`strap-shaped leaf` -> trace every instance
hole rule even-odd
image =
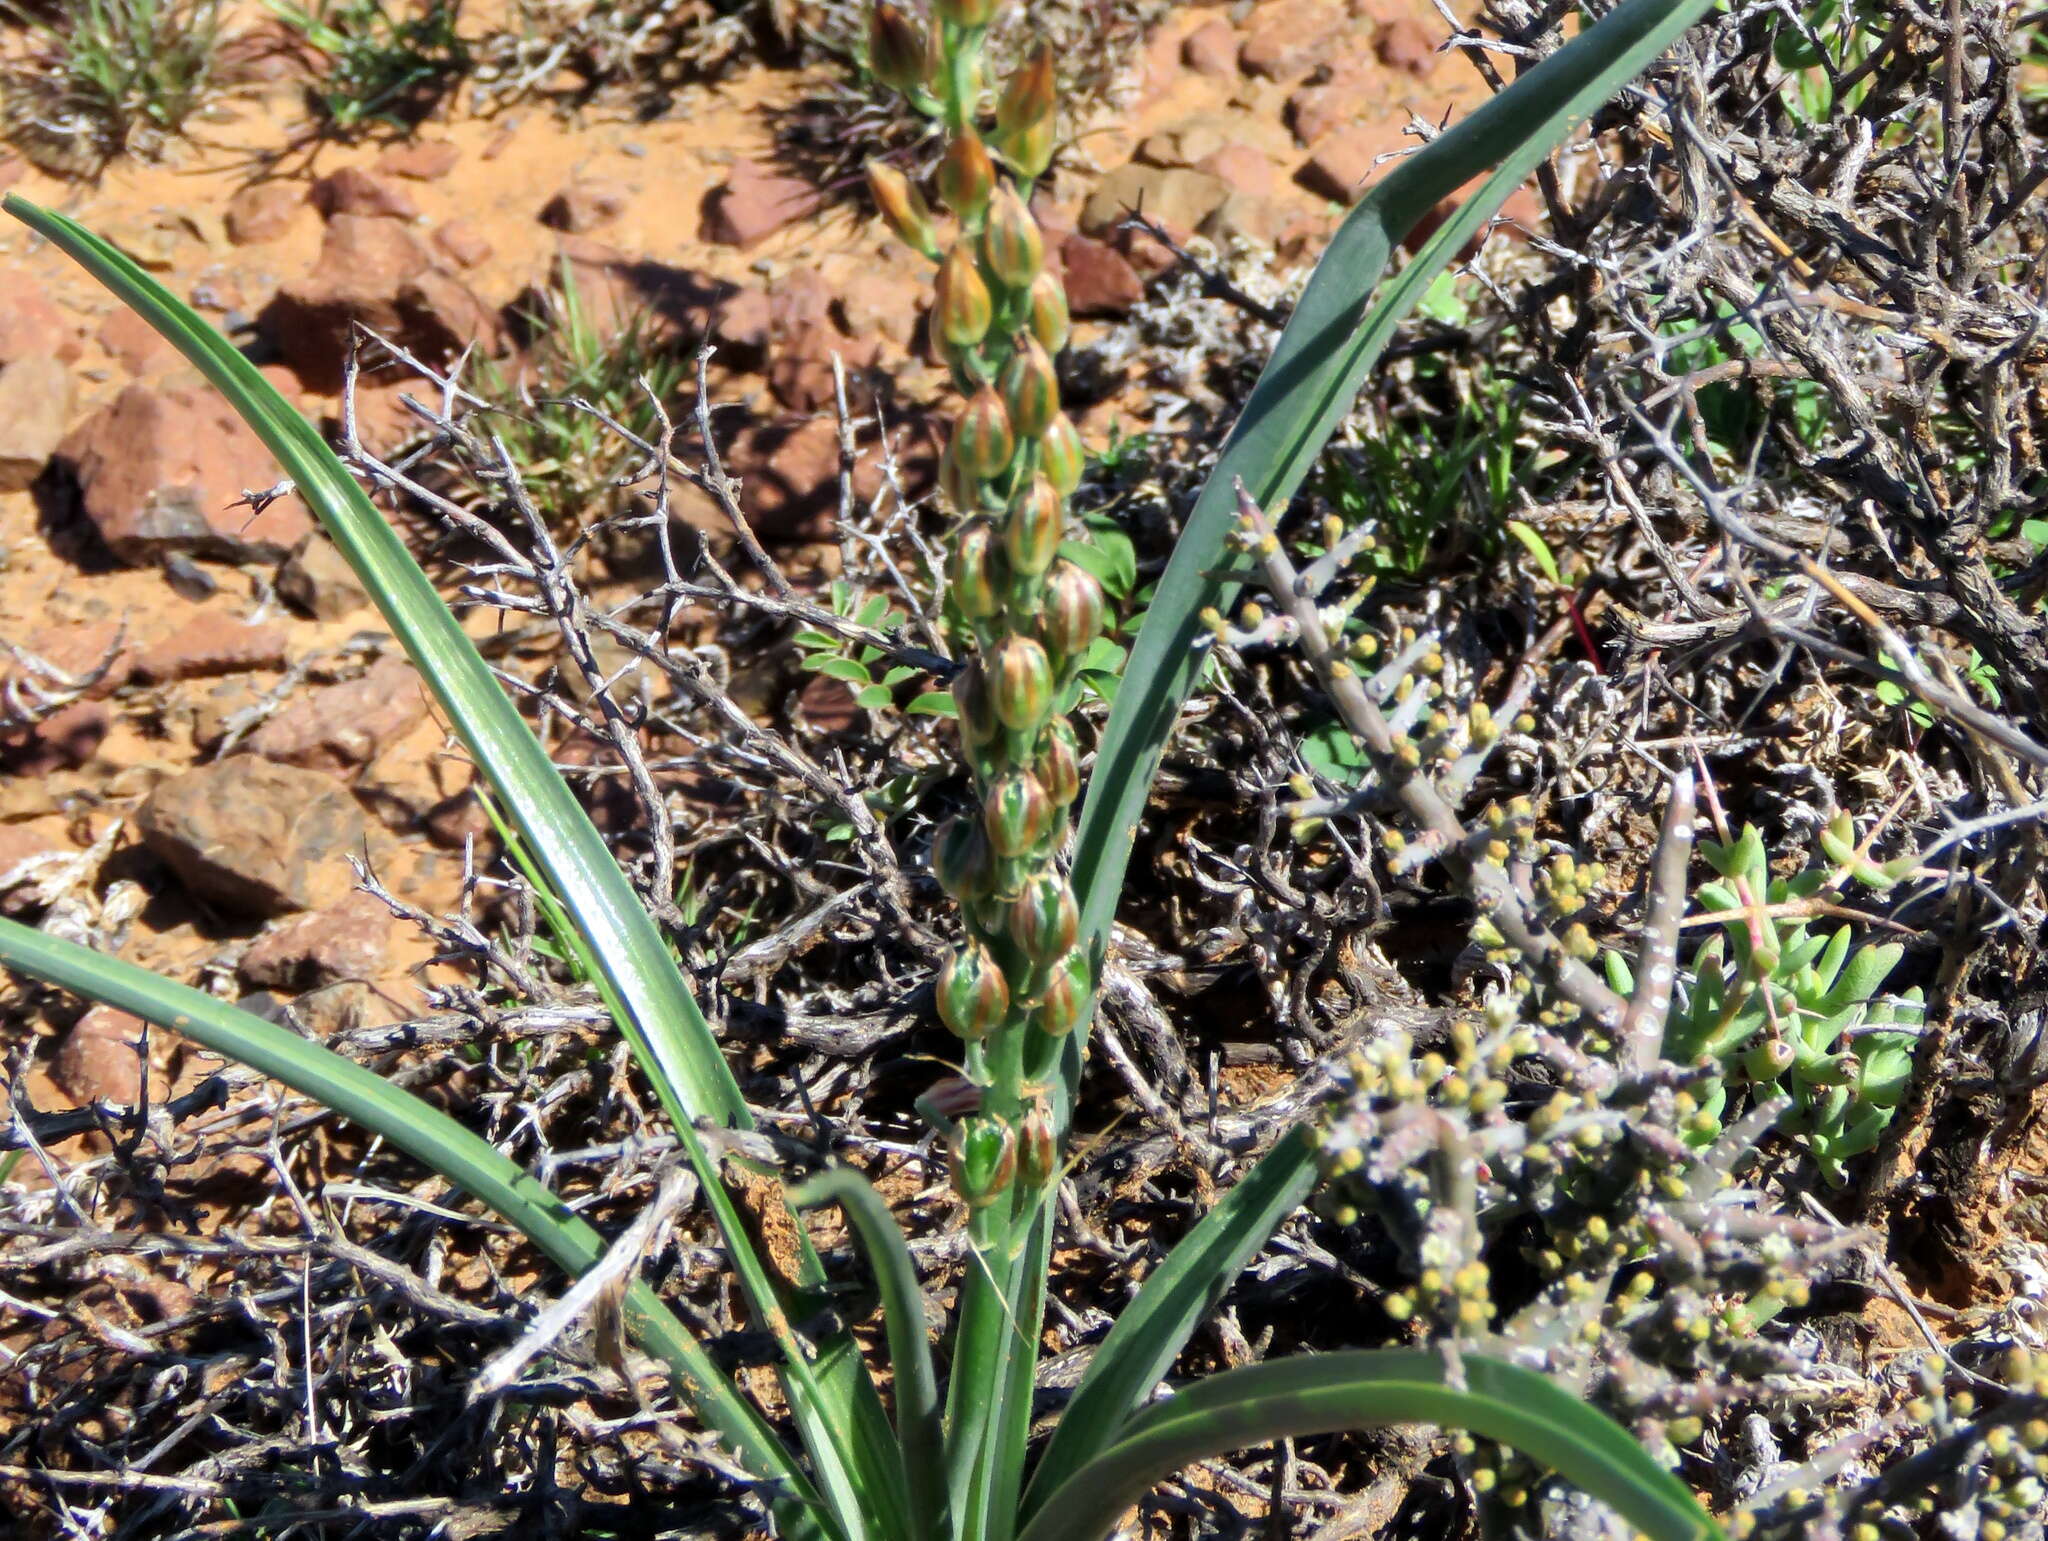
[[[1053,1490],[1023,1531],[1019,1541],[1096,1541],[1111,1534],[1121,1515],[1159,1481],[1195,1461],[1284,1438],[1403,1423],[1424,1423],[1464,1430],[1497,1441],[1548,1466],[1612,1508],[1654,1541],[1707,1541],[1722,1533],[1679,1480],[1654,1462],[1622,1428],[1536,1374],[1474,1353],[1460,1356],[1461,1389],[1442,1355],[1421,1349],[1304,1355],[1217,1374],[1196,1383],[1134,1419],[1115,1441]]]

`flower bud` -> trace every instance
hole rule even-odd
[[[1061,279],[1049,269],[1041,269],[1030,288],[1030,328],[1033,335],[1049,354],[1057,354],[1068,339],[1071,327],[1069,306],[1065,286]]]
[[[1028,181],[1040,177],[1050,165],[1055,150],[1054,119],[1050,115],[1000,138],[998,142],[1001,152],[1015,174]]]
[[[1060,402],[1058,380],[1052,359],[1035,337],[1027,332],[1005,367],[1001,379],[1002,390],[1013,429],[1021,438],[1034,439],[1042,437],[1059,412]]]
[[[959,467],[951,443],[941,454],[938,479],[940,489],[946,500],[957,512],[972,515],[983,507],[983,488],[980,480],[968,475]]]
[[[990,273],[1013,290],[1030,285],[1042,270],[1044,255],[1043,240],[1035,219],[1015,190],[1006,185],[996,191],[990,203],[983,238],[983,251]]]
[[[973,349],[986,337],[993,318],[992,298],[967,242],[957,242],[944,261],[935,282],[934,318],[943,341],[957,349]]]
[[[887,0],[879,0],[871,13],[868,37],[869,67],[883,84],[905,95],[915,93],[926,82],[928,45],[923,29],[898,7]]]
[[[1065,517],[1064,502],[1049,480],[1039,474],[1015,497],[1005,522],[1003,532],[1004,551],[1013,572],[1034,577],[1046,571],[1055,560],[1064,531]]]
[[[920,1110],[930,1109],[928,1116],[953,1122],[979,1111],[983,1098],[982,1087],[963,1076],[947,1076],[934,1083],[916,1102]]]
[[[997,614],[1001,607],[1001,597],[997,587],[1000,580],[994,529],[984,520],[975,520],[961,529],[955,538],[948,563],[949,595],[960,616],[970,620],[986,619]]]
[[[1080,789],[1079,749],[1071,728],[1064,720],[1056,720],[1050,726],[1032,770],[1056,808],[1066,808],[1077,799]]]
[[[1046,721],[1052,710],[1054,685],[1050,661],[1042,644],[1031,638],[1014,634],[1004,637],[986,661],[989,695],[998,719],[1004,726],[1022,732],[1033,730]]]
[[[952,689],[963,739],[971,746],[985,745],[995,739],[1001,731],[1001,724],[995,714],[981,663],[978,659],[969,662],[954,678]]]
[[[999,858],[1020,857],[1037,846],[1052,827],[1055,811],[1043,787],[1027,770],[1011,769],[996,779],[987,792],[983,809],[984,825],[990,847]]]
[[[1098,580],[1075,562],[1063,561],[1054,568],[1046,582],[1039,632],[1051,657],[1061,665],[1082,655],[1102,632],[1104,621],[1104,595]]]
[[[953,1143],[953,1184],[956,1192],[973,1208],[983,1208],[1005,1192],[1014,1180],[1017,1164],[1015,1135],[1004,1123],[994,1118],[976,1118],[961,1125]]]
[[[1042,43],[1026,61],[1011,74],[997,103],[996,121],[999,132],[1007,138],[1052,117],[1056,104],[1057,83],[1051,48]]]
[[[995,185],[995,168],[981,139],[970,127],[962,130],[949,147],[939,165],[937,177],[939,190],[946,205],[959,219],[970,224],[979,219],[986,208]]]
[[[1085,451],[1078,433],[1071,421],[1063,412],[1055,415],[1041,436],[1043,469],[1063,496],[1070,496],[1079,485],[1085,465]]]
[[[978,1042],[1002,1026],[1008,1015],[1011,993],[1000,965],[985,944],[970,939],[942,968],[934,988],[939,1015],[952,1032],[966,1042]]]
[[[1034,1189],[1041,1187],[1051,1178],[1057,1166],[1057,1145],[1052,1120],[1041,1102],[1034,1102],[1027,1110],[1018,1128],[1018,1175],[1027,1187]]]
[[[1087,958],[1077,951],[1069,951],[1055,968],[1030,1016],[1031,1024],[1048,1037],[1059,1038],[1069,1035],[1085,1021],[1092,1007],[1093,997],[1092,973]]]
[[[1011,938],[1026,958],[1037,965],[1050,965],[1066,959],[1078,936],[1078,910],[1069,884],[1054,872],[1044,871],[1027,880],[1009,908],[1008,927]]]
[[[994,863],[980,819],[957,815],[945,821],[934,837],[931,860],[934,875],[944,891],[958,903],[967,904],[988,896],[994,885]]]
[[[1003,401],[992,387],[985,386],[969,400],[955,423],[950,446],[960,472],[981,481],[992,480],[1007,468],[1015,451],[1016,439]]]
[[[866,172],[870,194],[893,233],[907,245],[934,261],[938,256],[938,241],[931,211],[920,193],[900,171],[879,161],[870,161]]]
[[[984,28],[992,18],[998,0],[933,0],[933,11],[943,20],[955,26],[965,28]]]

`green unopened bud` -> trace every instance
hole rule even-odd
[[[999,559],[995,531],[986,520],[976,520],[963,527],[955,538],[948,562],[949,596],[961,616],[970,620],[986,619],[997,614],[1001,607]]]
[[[1052,116],[1056,106],[1057,84],[1052,51],[1048,45],[1042,44],[1010,76],[997,103],[996,120],[998,131],[1006,137]]]
[[[1087,959],[1077,951],[1069,951],[1054,968],[1037,1004],[1031,1010],[1030,1021],[1039,1031],[1052,1038],[1064,1038],[1081,1026],[1088,1016],[1093,1001],[1093,979]]]
[[[967,242],[958,242],[947,255],[936,280],[934,314],[940,335],[947,344],[960,350],[976,348],[989,331],[993,315],[992,297]]]
[[[1041,872],[1028,879],[1009,907],[1008,928],[1012,940],[1028,960],[1046,966],[1063,960],[1073,947],[1078,934],[1078,910],[1069,883],[1053,872]]]
[[[989,271],[1010,289],[1024,289],[1041,273],[1044,257],[1043,240],[1037,223],[1016,190],[1006,185],[997,190],[990,201],[983,237],[983,250]]]
[[[1000,1028],[1008,1015],[1010,1000],[1009,986],[998,961],[984,944],[971,940],[953,955],[941,970],[934,990],[939,1014],[949,1029],[965,1042],[978,1042]]]
[[[990,696],[997,718],[1007,727],[1025,732],[1038,728],[1050,714],[1053,702],[1053,679],[1050,661],[1042,644],[1031,638],[1014,634],[1005,637],[985,662]]]
[[[940,827],[934,838],[931,858],[933,873],[943,890],[958,903],[969,904],[987,897],[993,892],[995,877],[993,857],[980,819],[956,815]]]
[[[951,445],[960,472],[983,482],[993,479],[1006,469],[1015,451],[1016,441],[1003,400],[992,387],[985,386],[969,400],[955,423]]]
[[[1017,1163],[1015,1134],[1003,1123],[994,1118],[976,1118],[960,1125],[953,1147],[953,1183],[955,1190],[972,1208],[983,1208],[1009,1189],[1014,1180]]]
[[[880,0],[871,13],[868,38],[869,67],[883,84],[905,95],[912,95],[925,84],[927,77],[928,42],[922,28],[903,11],[888,0]]]
[[[1030,292],[1030,327],[1032,334],[1049,354],[1057,354],[1068,339],[1071,327],[1069,306],[1065,286],[1061,279],[1049,269],[1042,269],[1032,284]]]
[[[1795,1060],[1796,1052],[1791,1045],[1780,1039],[1764,1039],[1753,1046],[1744,1053],[1744,1070],[1753,1082],[1768,1082],[1776,1080]]]
[[[1042,437],[1059,412],[1060,398],[1057,373],[1051,357],[1034,336],[1026,333],[1002,373],[1002,391],[1014,431],[1023,438],[1036,439]]]
[[[1065,511],[1063,499],[1045,476],[1035,476],[1013,501],[1004,526],[1003,545],[1011,571],[1033,577],[1043,573],[1054,563],[1064,531]]]
[[[942,20],[960,28],[981,28],[986,26],[994,14],[998,0],[933,0],[933,11]]]
[[[1041,437],[1042,467],[1062,496],[1070,496],[1079,485],[1085,465],[1085,451],[1078,433],[1071,421],[1064,413],[1059,413],[1047,426]]]
[[[1080,787],[1079,751],[1072,730],[1064,721],[1055,721],[1048,730],[1033,769],[1055,807],[1066,808],[1078,798]]]
[[[999,149],[1015,174],[1028,181],[1041,177],[1050,165],[1055,149],[1055,124],[1053,118],[1048,116],[999,138]]]
[[[1027,1110],[1018,1130],[1018,1175],[1027,1187],[1035,1189],[1043,1186],[1052,1176],[1057,1164],[1057,1146],[1052,1120],[1041,1102],[1035,1102]]]
[[[981,662],[977,659],[969,662],[954,678],[952,691],[963,738],[970,746],[981,746],[993,741],[1001,732],[1001,724],[995,713]]]
[[[949,147],[938,168],[937,184],[944,203],[960,220],[970,225],[979,220],[987,207],[995,185],[995,168],[981,139],[972,129],[962,130]]]
[[[940,457],[939,476],[940,489],[948,504],[960,514],[973,514],[984,507],[984,485],[981,480],[967,473],[959,466],[950,441]]]
[[[871,161],[867,168],[868,187],[877,207],[894,234],[905,243],[929,258],[938,258],[938,240],[932,214],[922,195],[901,172],[879,161]]]
[[[1056,811],[1042,785],[1029,771],[1013,768],[995,779],[984,798],[983,813],[984,826],[991,849],[1000,858],[1017,858],[1033,850],[1051,829]]]
[[[1039,631],[1052,658],[1061,666],[1085,653],[1103,630],[1105,603],[1099,580],[1076,563],[1062,560],[1052,570],[1046,582]]]

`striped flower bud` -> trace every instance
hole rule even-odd
[[[993,859],[980,819],[957,815],[948,819],[935,834],[930,858],[934,875],[944,891],[958,903],[967,904],[988,896],[993,890],[995,876]]]
[[[1071,728],[1064,720],[1056,720],[1050,725],[1032,769],[1056,808],[1068,807],[1077,799],[1080,789],[1079,749]]]
[[[955,26],[965,28],[984,28],[993,16],[998,0],[933,0],[933,12],[943,20]]]
[[[1055,148],[1054,119],[1048,116],[1000,138],[998,142],[1001,152],[1015,174],[1028,181],[1041,177],[1051,164]]]
[[[1044,257],[1043,240],[1037,223],[1015,190],[1007,185],[997,189],[991,200],[983,236],[983,252],[990,272],[1011,289],[1024,289],[1041,273]]]
[[[963,739],[971,746],[981,746],[993,741],[1001,732],[1001,724],[995,714],[982,665],[978,659],[969,662],[954,678],[952,689]]]
[[[870,193],[883,217],[898,238],[928,258],[938,258],[938,239],[931,212],[922,195],[900,171],[879,161],[869,161],[866,172]]]
[[[1001,607],[999,566],[995,532],[986,520],[975,520],[961,529],[954,540],[948,563],[949,595],[960,616],[970,620],[986,619],[998,613]]]
[[[1004,1025],[1010,1006],[1009,986],[999,963],[984,943],[970,939],[941,969],[935,988],[936,1003],[942,1019],[950,1030],[965,1042],[978,1042]]]
[[[1039,965],[1051,965],[1065,959],[1073,947],[1078,934],[1078,910],[1069,884],[1057,874],[1046,870],[1028,879],[1008,909],[1008,929],[1012,940],[1028,960]]]
[[[1048,479],[1039,474],[1016,496],[1005,520],[1003,532],[1004,551],[1013,572],[1034,577],[1046,571],[1055,560],[1064,531],[1065,517],[1064,503]]]
[[[1031,1024],[1048,1037],[1059,1038],[1066,1036],[1083,1024],[1092,1006],[1092,979],[1088,959],[1077,951],[1070,951],[1055,968],[1030,1017]]]
[[[982,1087],[963,1076],[947,1076],[934,1083],[916,1102],[920,1110],[929,1109],[930,1116],[952,1123],[979,1111],[983,1100]]]
[[[1054,1173],[1057,1161],[1057,1144],[1052,1120],[1041,1102],[1034,1102],[1027,1110],[1018,1128],[1018,1175],[1027,1187],[1034,1189],[1044,1186]]]
[[[941,454],[938,479],[940,489],[946,500],[957,512],[972,515],[983,507],[983,487],[979,479],[966,474],[959,466],[953,452],[951,443]]]
[[[1033,335],[1049,354],[1056,354],[1065,346],[1071,331],[1070,311],[1065,287],[1061,279],[1049,269],[1042,269],[1032,284],[1030,292],[1030,328]]]
[[[993,300],[967,243],[958,242],[946,256],[935,282],[934,318],[943,341],[957,349],[971,349],[979,345],[987,334],[993,318]]]
[[[1009,1189],[1015,1177],[1017,1163],[1016,1140],[1012,1131],[997,1118],[975,1118],[961,1125],[953,1142],[953,1187],[971,1208],[983,1208]]]
[[[879,0],[870,15],[868,41],[870,69],[883,84],[905,95],[911,95],[924,85],[927,78],[928,43],[922,28],[897,6],[886,0]]]
[[[984,386],[966,404],[955,423],[951,440],[951,450],[961,473],[986,482],[1001,474],[1008,466],[1016,448],[1016,440],[1004,402],[992,387]]]
[[[986,662],[989,695],[997,717],[1006,727],[1022,732],[1033,730],[1046,721],[1052,712],[1054,685],[1051,663],[1043,646],[1033,638],[1012,634],[1003,638]]]
[[[1056,106],[1057,84],[1051,47],[1042,43],[1025,62],[1014,71],[1006,83],[996,107],[997,130],[1006,138],[1052,117]]]
[[[985,796],[983,811],[984,826],[990,846],[997,857],[1006,858],[1020,857],[1035,848],[1050,830],[1055,811],[1042,785],[1027,771],[1014,768],[997,777]]]
[[[1070,496],[1079,485],[1085,465],[1085,450],[1077,430],[1065,413],[1059,413],[1053,418],[1041,436],[1043,469],[1063,496]]]
[[[971,224],[980,219],[988,204],[995,185],[995,168],[981,139],[971,128],[963,129],[948,148],[938,167],[937,184],[946,206],[963,222]]]
[[[1039,631],[1050,656],[1061,665],[1081,656],[1103,631],[1105,605],[1103,591],[1094,576],[1072,561],[1059,562],[1046,581]]]
[[[1057,374],[1051,357],[1033,335],[1026,333],[1002,372],[1001,387],[1013,429],[1021,438],[1034,439],[1042,437],[1059,412],[1060,398]]]

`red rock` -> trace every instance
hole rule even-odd
[[[836,394],[832,360],[839,357],[850,377],[874,364],[880,348],[876,338],[856,340],[841,329],[834,316],[836,298],[832,289],[814,269],[797,268],[771,289],[768,301],[772,358],[768,370],[770,389],[782,405],[797,412],[818,411],[834,405]]]
[[[83,352],[76,332],[34,277],[12,273],[0,290],[0,366],[33,356],[52,357],[67,363],[77,361]]]
[[[448,175],[460,160],[460,151],[453,143],[441,140],[412,140],[385,151],[377,160],[376,169],[383,174],[419,181],[436,181]]]
[[[599,228],[616,220],[631,205],[632,191],[616,181],[600,178],[574,180],[555,194],[540,212],[540,223],[561,231],[582,233]]]
[[[138,314],[123,305],[111,311],[96,333],[97,342],[110,356],[120,361],[132,376],[142,374],[153,361],[170,355],[174,351],[161,334]]]
[[[1182,58],[1187,67],[1200,75],[1214,79],[1233,79],[1238,75],[1241,41],[1238,32],[1219,17],[1204,24],[1189,34],[1182,44]]]
[[[28,355],[0,367],[0,492],[24,491],[35,482],[62,441],[69,424],[73,393],[72,375],[68,366],[48,355]]]
[[[701,238],[710,243],[749,249],[789,224],[810,217],[820,207],[820,194],[809,182],[775,172],[752,161],[736,161],[726,183],[712,192],[705,201]]]
[[[1379,24],[1372,48],[1381,65],[1425,79],[1434,71],[1438,60],[1437,45],[1441,39],[1427,26],[1412,16],[1398,16]]]
[[[1309,191],[1342,204],[1355,204],[1375,177],[1382,154],[1402,147],[1397,135],[1383,124],[1361,124],[1332,133],[1316,146],[1309,159],[1297,173],[1296,180]]]
[[[344,167],[315,181],[311,188],[311,200],[322,216],[330,219],[340,214],[390,218],[409,221],[419,217],[419,210],[408,192],[396,183],[357,167]]]
[[[1487,239],[1497,235],[1504,239],[1525,240],[1531,232],[1541,230],[1547,218],[1547,209],[1536,187],[1526,183],[1510,193],[1493,220],[1461,248],[1458,261],[1468,261],[1476,255]],[[1437,203],[1401,241],[1402,248],[1415,253],[1453,215],[1470,191],[1469,187]]]
[[[740,505],[751,526],[766,539],[814,538],[825,533],[837,508],[840,460],[837,424],[828,416],[815,416],[751,422],[739,432],[723,459],[729,473],[742,480]]]
[[[285,920],[261,935],[243,956],[238,971],[248,984],[295,994],[346,981],[369,982],[380,976],[387,960],[395,918],[382,903],[366,893],[355,892],[332,906]]]
[[[483,806],[470,790],[466,789],[437,803],[422,816],[422,828],[431,842],[444,849],[460,851],[472,840],[480,862],[488,859],[498,845],[497,830]]]
[[[1332,71],[1324,71],[1289,96],[1286,109],[1287,119],[1299,144],[1310,148],[1333,132],[1383,116],[1388,105],[1385,78],[1354,64]]]
[[[322,908],[341,900],[354,886],[344,856],[362,850],[367,826],[345,784],[324,774],[251,755],[238,755],[173,776],[158,784],[137,813],[137,825],[148,848],[170,867],[193,896],[233,912],[262,916]]]
[[[1104,242],[1078,233],[1068,236],[1059,249],[1059,260],[1064,274],[1069,306],[1077,317],[1118,317],[1128,314],[1144,297],[1144,285],[1126,256]]]
[[[104,702],[88,699],[72,703],[30,727],[0,734],[0,770],[26,777],[44,776],[85,765],[96,755],[111,726],[111,716]]]
[[[1307,72],[1330,50],[1344,22],[1340,11],[1323,0],[1277,0],[1256,10],[1240,54],[1240,67],[1245,73],[1270,79],[1290,79]]]
[[[1266,154],[1248,145],[1232,144],[1213,152],[1197,163],[1197,169],[1217,179],[1237,193],[1257,198],[1270,197],[1278,188],[1278,175],[1272,161]]]
[[[43,679],[45,689],[79,688],[91,699],[103,699],[127,682],[132,671],[135,648],[131,628],[116,620],[75,623],[56,623],[37,628],[20,644],[23,651],[47,665],[60,679],[51,681],[39,671],[32,673],[17,667],[0,669],[0,685],[22,689],[29,679]]]
[[[721,351],[723,363],[732,368],[750,369],[759,367],[765,358],[771,335],[771,301],[763,290],[739,287],[717,304],[711,325],[711,338]]]
[[[1185,239],[1228,197],[1230,189],[1216,177],[1185,167],[1155,167],[1129,163],[1113,171],[1098,184],[1085,203],[1078,223],[1082,234],[1103,237],[1116,232],[1130,211],[1141,212],[1179,239]]]
[[[153,387],[134,383],[65,438],[53,457],[69,467],[78,489],[80,509],[117,560],[147,566],[172,553],[237,560],[277,561],[312,525],[297,497],[278,498],[259,514],[237,504],[246,491],[274,485],[280,474],[268,450],[216,392],[200,386]]]
[[[67,1030],[50,1067],[51,1080],[80,1106],[99,1101],[130,1108],[141,1102],[143,1089],[145,1025],[139,1018],[105,1005],[92,1007]],[[163,1075],[151,1068],[151,1102],[163,1097],[167,1089]],[[152,1052],[174,1036],[154,1027],[147,1029],[147,1040]]]
[[[383,658],[358,679],[326,686],[296,700],[266,722],[247,740],[247,747],[256,754],[280,763],[345,774],[369,764],[387,747],[408,732],[427,714],[426,692],[412,666],[400,657]]]
[[[204,611],[192,617],[165,638],[145,649],[135,662],[134,674],[145,682],[162,682],[284,668],[287,655],[287,639],[284,627],[270,623],[251,624],[218,611]]]
[[[796,704],[796,713],[812,731],[824,734],[834,734],[848,731],[858,725],[863,716],[849,683],[833,677],[814,675],[801,687]]]
[[[70,848],[34,830],[18,825],[0,824],[0,914],[18,917],[30,911],[29,895],[20,888],[11,886],[10,879],[19,872],[23,883],[31,882],[41,866],[40,859],[68,853]]]
[[[282,238],[307,202],[303,189],[285,182],[262,182],[243,188],[229,198],[225,214],[225,226],[229,241],[238,246],[264,244]]]
[[[442,223],[433,234],[433,242],[441,252],[461,267],[474,268],[488,261],[494,253],[492,245],[470,221],[459,218]]]
[[[341,553],[329,538],[316,530],[302,539],[280,566],[276,582],[277,593],[301,611],[322,621],[340,620],[368,606],[368,594]]]

